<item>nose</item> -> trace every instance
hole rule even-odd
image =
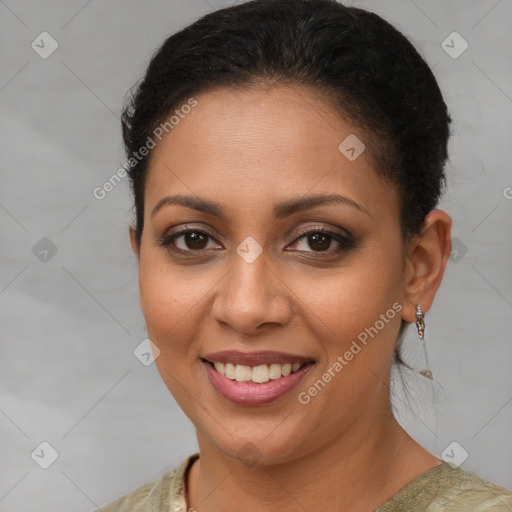
[[[246,261],[236,253],[234,254],[232,270],[221,280],[212,308],[212,314],[215,320],[234,329],[240,333],[251,335],[259,334],[266,324],[277,326],[286,325],[292,317],[292,292],[279,276],[276,270],[263,251],[253,262]]]

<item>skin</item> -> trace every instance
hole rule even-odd
[[[275,85],[238,91],[222,88],[196,96],[198,104],[154,149],[145,192],[145,221],[140,245],[131,226],[130,241],[139,263],[140,302],[150,338],[161,352],[155,363],[166,385],[196,428],[201,457],[192,467],[186,482],[187,506],[203,512],[233,509],[277,511],[369,511],[375,509],[411,480],[442,462],[411,438],[398,424],[391,413],[389,394],[390,370],[401,318],[414,323],[416,304],[429,311],[442,278],[451,249],[451,217],[437,209],[428,214],[421,234],[405,244],[401,236],[399,222],[400,200],[396,188],[377,174],[368,149],[351,162],[337,148],[350,133],[365,141],[365,133],[341,116],[312,88]],[[235,405],[220,396],[210,383],[199,357],[215,351],[231,349],[244,351],[275,350],[311,357],[316,364],[295,390],[273,403],[256,406]],[[403,308],[307,405],[299,403],[297,393],[308,390],[365,329],[376,322],[397,301]],[[339,203],[323,204],[279,219],[273,215],[273,206],[282,201],[320,193],[342,195],[360,204],[361,208]],[[177,193],[218,202],[226,211],[225,220],[181,205],[164,205],[152,218],[151,213],[161,198]],[[157,241],[177,225],[209,234],[201,246],[179,237],[174,243],[188,253],[177,255]],[[298,233],[323,227],[336,232],[346,230],[355,237],[355,246],[341,250],[338,241],[328,238],[322,253],[322,244]],[[253,263],[246,263],[235,250],[248,235],[258,242],[263,251]],[[241,454],[251,442],[256,461],[248,465]]]

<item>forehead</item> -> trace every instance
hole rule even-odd
[[[151,208],[166,194],[177,193],[210,197],[229,206],[258,200],[262,204],[310,193],[342,193],[374,210],[380,207],[396,210],[398,200],[396,190],[375,172],[374,164],[366,147],[370,142],[361,129],[342,117],[319,92],[310,88],[284,85],[268,87],[259,87],[241,91],[227,88],[216,89],[196,96],[197,104],[188,114],[180,116],[179,121],[153,150],[146,187],[145,200],[147,208]]]

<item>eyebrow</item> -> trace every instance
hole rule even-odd
[[[314,195],[292,199],[276,204],[273,209],[274,216],[277,218],[282,218],[293,214],[297,212],[309,209],[320,205],[336,203],[351,206],[368,215],[370,214],[367,208],[361,204],[347,197],[336,194],[317,194]],[[151,214],[151,218],[163,207],[167,205],[177,204],[209,214],[210,214],[225,220],[227,216],[225,211],[219,203],[201,198],[197,197],[182,195],[165,196],[157,202]]]

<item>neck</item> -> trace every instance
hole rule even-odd
[[[192,466],[187,482],[187,506],[200,512],[208,512],[231,509],[277,511],[284,512],[301,510],[346,511],[367,511],[376,509],[402,487],[417,476],[438,464],[439,460],[421,447],[401,428],[389,411],[388,417],[366,428],[356,424],[333,442],[290,462],[274,465],[257,465],[250,467],[222,453],[198,433],[200,459]]]

